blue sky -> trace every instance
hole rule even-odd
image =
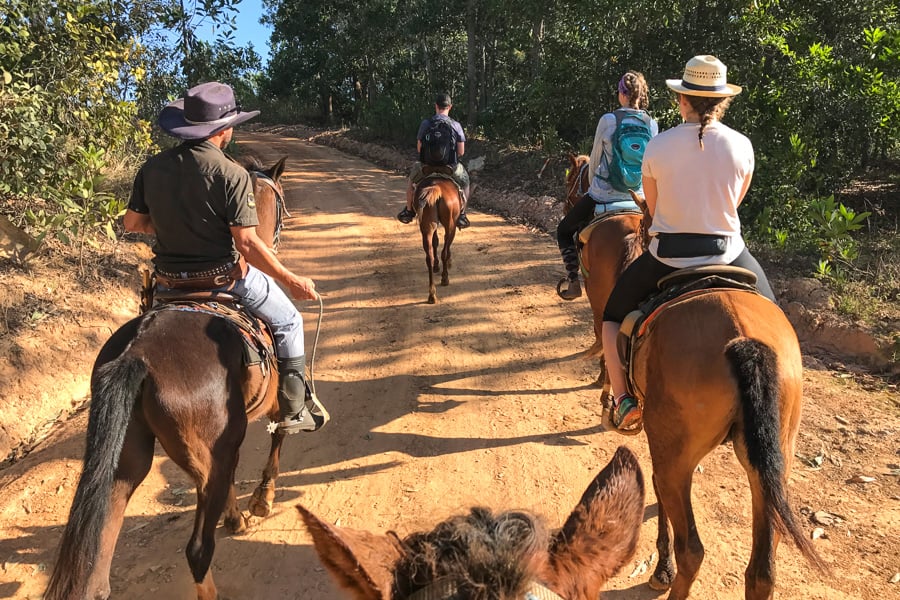
[[[237,6],[239,12],[236,16],[237,29],[234,33],[234,41],[236,46],[243,47],[252,42],[255,51],[262,59],[264,66],[269,60],[269,39],[271,32],[270,26],[260,24],[259,20],[263,12],[262,0],[242,0]],[[199,38],[209,41],[213,41],[214,37],[211,26],[207,25],[196,32]]]

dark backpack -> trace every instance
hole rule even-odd
[[[448,119],[432,119],[428,128],[422,138],[420,159],[423,164],[431,166],[454,166],[457,161],[456,147],[457,143],[457,135]]]
[[[647,144],[653,136],[648,122],[644,120],[645,113],[635,114],[616,109],[614,113],[616,120],[616,126],[612,139],[612,158],[608,166],[609,176],[607,180],[614,189],[620,192],[639,189],[642,183],[642,174],[641,169],[644,152]]]

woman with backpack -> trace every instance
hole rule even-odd
[[[643,179],[645,200],[652,222],[649,232],[652,238],[649,249],[631,264],[619,278],[609,298],[603,315],[602,342],[614,399],[610,411],[611,421],[618,430],[626,433],[636,430],[642,418],[642,411],[635,399],[626,392],[626,376],[616,349],[616,341],[623,319],[657,289],[658,280],[680,268],[708,265],[734,265],[755,272],[759,292],[775,302],[774,295],[760,266],[746,248],[741,233],[738,209],[748,190],[754,169],[753,147],[748,138],[723,124],[721,120],[733,97],[741,92],[741,87],[726,82],[727,67],[713,55],[694,56],[686,65],[682,80],[666,80],[667,86],[675,92],[683,123],[655,137],[647,146],[643,163]]]
[[[641,175],[641,160],[646,143],[658,133],[658,123],[645,111],[649,104],[648,86],[643,75],[635,71],[627,71],[617,85],[618,100],[621,108],[603,115],[597,125],[590,160],[590,171],[593,175],[589,190],[575,205],[560,222],[557,229],[557,239],[567,274],[566,281],[559,282],[558,293],[565,300],[574,300],[582,295],[579,277],[579,260],[575,237],[579,229],[593,218],[594,214],[602,205],[603,211],[612,211],[624,208],[637,208],[630,195],[629,189],[642,194]]]

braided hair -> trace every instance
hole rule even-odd
[[[649,107],[649,87],[642,73],[635,71],[629,71],[624,74],[619,83],[618,90],[628,97],[628,107],[645,110]]]
[[[703,97],[683,94],[691,107],[700,117],[700,128],[698,136],[700,147],[703,150],[703,133],[708,124],[714,120],[720,120],[731,103],[732,97]]]

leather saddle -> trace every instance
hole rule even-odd
[[[274,338],[268,324],[249,312],[240,302],[238,297],[227,292],[204,290],[159,290],[156,285],[155,274],[145,269],[142,273],[142,284],[140,312],[144,315],[155,311],[172,310],[200,312],[223,318],[240,332],[243,342],[243,356],[245,366],[258,366],[265,377],[276,368],[276,358]]]
[[[626,370],[628,390],[635,398],[643,398],[643,394],[636,387],[634,377],[634,357],[656,318],[666,310],[687,299],[699,295],[725,289],[734,289],[759,294],[756,285],[757,277],[753,272],[739,267],[724,265],[712,265],[680,269],[660,279],[658,283],[659,292],[652,295],[635,310],[628,314],[622,324],[617,341],[617,350]]]

